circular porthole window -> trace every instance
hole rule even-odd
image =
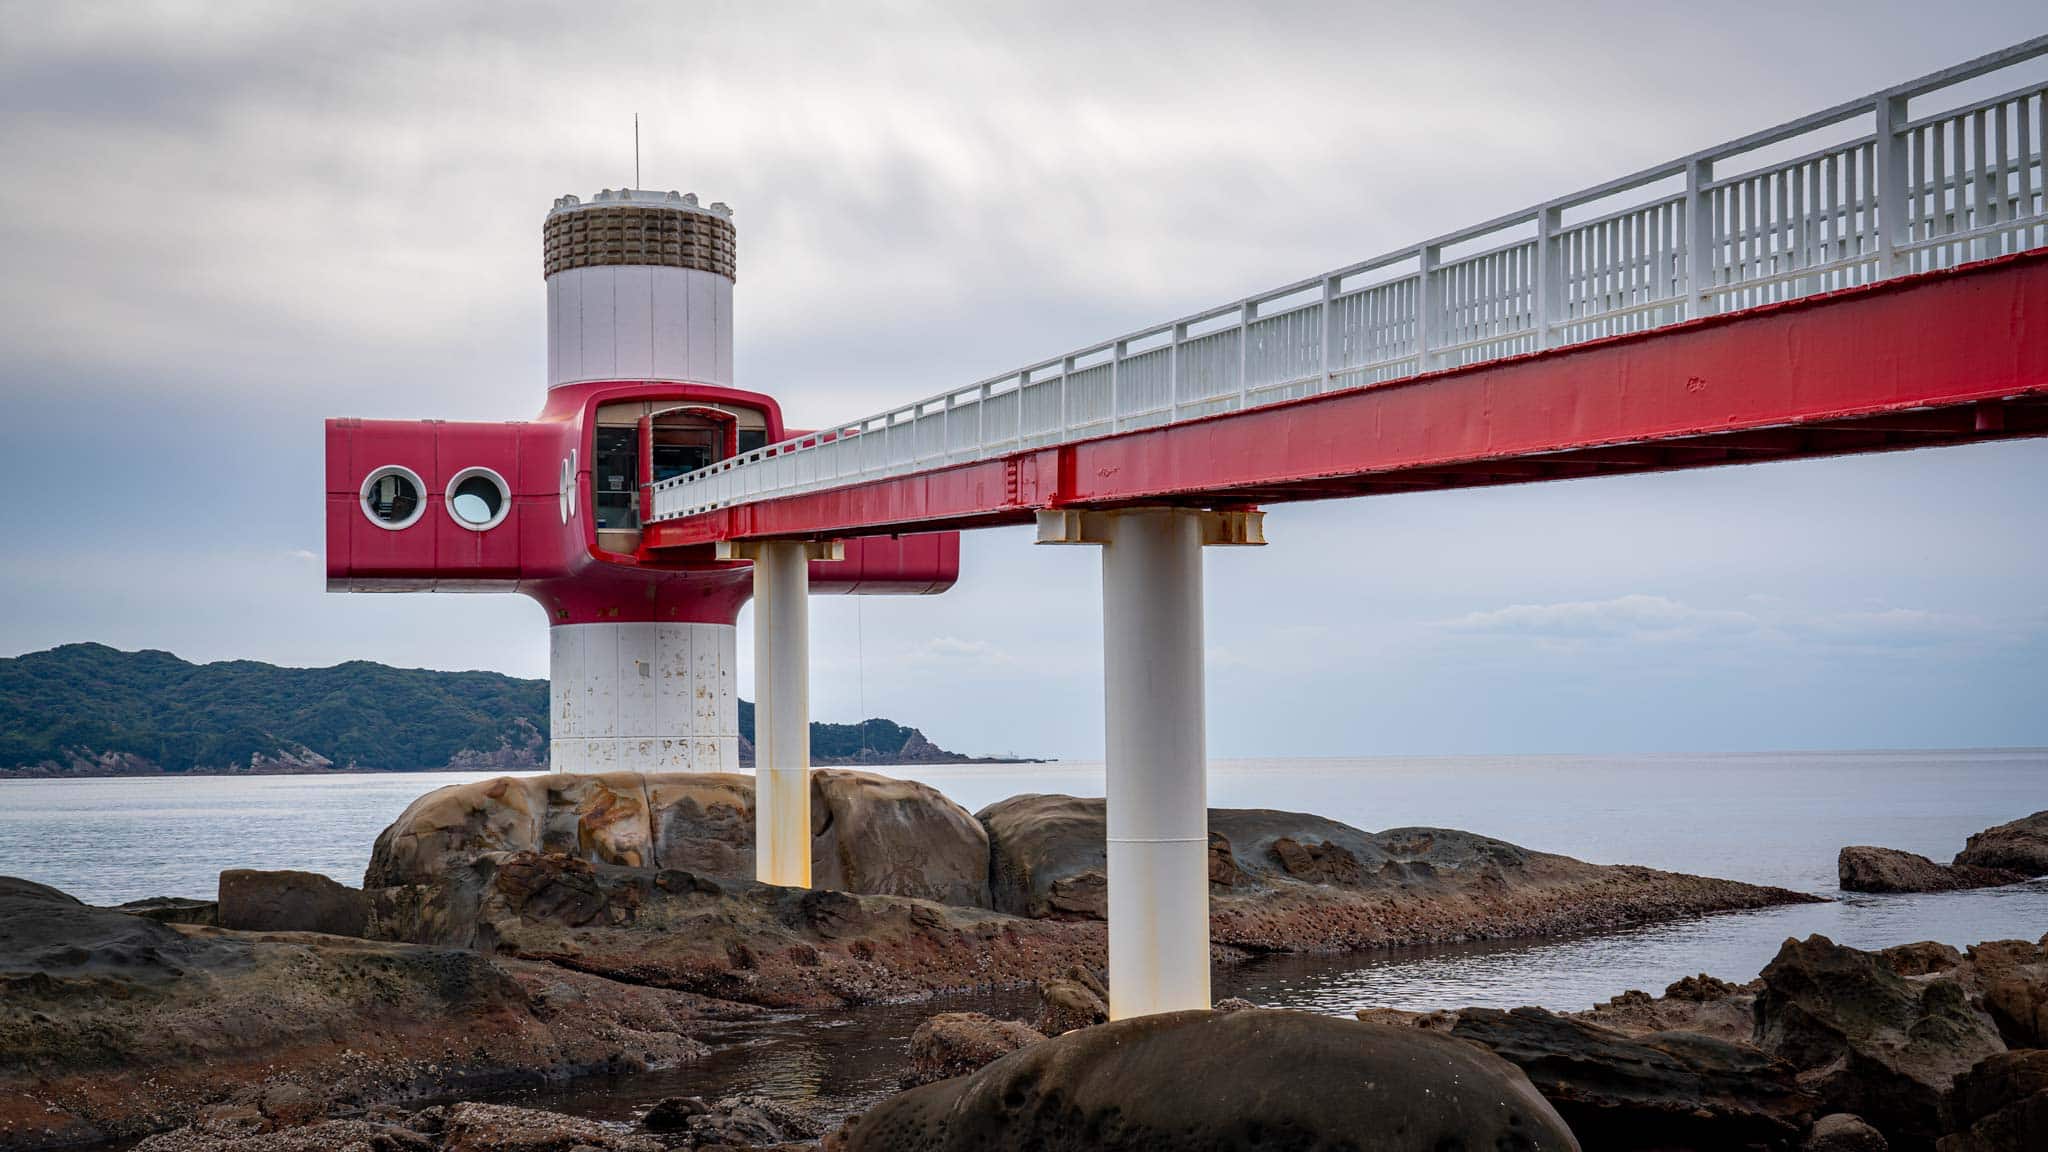
[[[360,503],[366,518],[379,527],[394,531],[408,527],[417,521],[424,512],[423,485],[418,474],[403,466],[387,465],[374,470],[365,478],[360,491]]]
[[[446,502],[451,517],[461,526],[476,531],[485,531],[500,524],[509,512],[511,503],[509,489],[500,475],[488,468],[470,467],[457,473],[451,478],[446,491]]]

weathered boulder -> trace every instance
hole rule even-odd
[[[937,1014],[920,1023],[910,1037],[911,1072],[906,1076],[906,1088],[967,1074],[1011,1052],[1046,1039],[1044,1034],[1021,1022],[1000,1020],[975,1011]]]
[[[990,848],[990,876],[993,907],[1004,912],[1038,918],[1105,918],[1107,907],[1106,829],[1103,799],[1029,794],[1009,798],[986,807],[975,816],[985,829]]]
[[[2035,1152],[2048,1147],[2048,1050],[2037,1049],[1992,1055],[1957,1078],[1952,1101],[1954,1132],[1937,1143],[1938,1152]]]
[[[1861,1115],[1885,1133],[1897,1148],[1927,1148],[1944,1132],[1944,1099],[1957,1075],[2004,1047],[1990,1017],[1972,1005],[1962,982],[1947,975],[1913,980],[1900,976],[1883,956],[1837,945],[1817,934],[1804,941],[1788,940],[1763,972],[1755,1009],[1759,1047],[1801,1069],[1801,1085],[1821,1098],[1829,1109]]]
[[[1841,890],[1868,893],[1927,893],[2000,886],[2025,880],[2024,874],[2006,869],[1962,864],[1951,866],[1939,864],[1923,856],[1898,850],[1871,846],[1849,846],[1841,849],[1838,855],[1838,879]]]
[[[2048,876],[2048,811],[2041,811],[2015,821],[1989,829],[1968,838],[1966,846],[1954,859],[1956,865],[2010,870],[2026,877]]]
[[[1633,1037],[1538,1008],[1496,1009],[1461,1009],[1449,1034],[1483,1045],[1521,1069],[1588,1148],[1622,1150],[1706,1149],[1791,1146],[1805,1130],[1818,1102],[1796,1084],[1796,1070],[1750,1045],[1690,1032],[1662,1032]]]
[[[989,884],[989,840],[981,822],[926,784],[849,770],[817,770],[812,773],[813,886],[861,893],[906,896],[966,907],[991,907]]]
[[[711,773],[511,776],[442,788],[419,798],[378,837],[365,878],[366,890],[426,884],[487,854],[525,852],[566,855],[598,866],[685,871],[724,881],[748,881],[754,876],[754,783],[751,776]],[[859,893],[898,895],[972,907],[988,907],[988,838],[979,822],[928,785],[842,769],[812,772],[813,874],[815,886]]]
[[[436,789],[417,798],[375,840],[362,887],[369,891],[405,884],[425,883],[485,852],[537,850],[540,835],[536,805],[542,802],[533,776],[506,776]]]
[[[1845,1113],[1834,1113],[1817,1120],[1802,1152],[1888,1152],[1889,1145],[1884,1136],[1859,1117]]]
[[[1194,1011],[1125,1019],[1030,1045],[964,1077],[923,1086],[881,1102],[840,1138],[847,1152],[971,1152],[1032,1149],[1144,1150],[1148,1152],[1253,1147],[1275,1152],[1344,1147],[1363,1152],[1434,1152],[1454,1148],[1548,1152],[1579,1147],[1562,1120],[1513,1066],[1470,1044],[1420,1031],[1348,1022],[1304,1013],[1251,1010],[1222,1014]]]
[[[287,870],[232,869],[221,872],[218,883],[217,923],[225,929],[276,932],[301,931],[360,937],[365,934],[369,907],[362,892],[317,873]]]
[[[716,773],[671,773],[646,776],[652,834],[654,866],[722,879],[751,879],[755,873],[755,815],[753,779],[749,775]]]

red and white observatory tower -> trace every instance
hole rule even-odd
[[[734,387],[735,230],[728,207],[675,192],[620,190],[558,200],[542,225],[548,328],[547,396],[539,416],[527,422],[331,419],[326,425],[327,579],[330,592],[522,592],[544,608],[551,631],[551,765],[555,771],[736,771],[739,767],[735,618],[758,583],[747,562],[719,559],[711,546],[664,548],[643,544],[641,528],[654,484],[788,435],[774,398]],[[842,546],[764,545],[760,592],[782,603],[757,605],[758,624],[785,646],[804,625],[803,595],[824,594],[931,594],[950,588],[959,571],[957,532],[849,539]],[[808,804],[807,689],[800,668],[783,667],[757,713],[757,765],[785,782],[782,820]],[[808,878],[808,818],[786,829],[804,842],[803,877]],[[761,788],[763,832],[769,832],[770,788]]]

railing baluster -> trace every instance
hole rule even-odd
[[[1716,240],[1713,216],[1709,203],[1712,178],[1712,160],[1702,159],[1687,165],[1686,211],[1689,229],[1687,246],[1686,289],[1689,300],[1689,316],[1697,319],[1708,314],[1712,273],[1711,253]]]
[[[1440,246],[1427,245],[1418,249],[1417,297],[1416,306],[1416,336],[1418,372],[1428,372],[1435,366],[1431,347],[1439,341],[1439,332],[1442,324],[1441,277],[1435,271],[1441,252]]]
[[[1327,392],[1333,387],[1337,324],[1336,301],[1340,280],[1333,276],[1323,278],[1322,285],[1320,317],[1321,329],[1321,378],[1316,392]]]
[[[1068,383],[1073,374],[1076,358],[1072,356],[1063,358],[1061,368],[1061,388],[1063,404],[1071,406],[1074,402],[1072,391]],[[1070,406],[1066,413],[1067,436],[1071,436],[1073,430],[1076,426],[1076,418]]]
[[[1534,262],[1535,272],[1532,307],[1537,349],[1550,348],[1553,342],[1553,325],[1557,318],[1557,310],[1562,298],[1562,287],[1556,255],[1556,233],[1561,224],[1561,209],[1547,208],[1537,214],[1538,227]]]
[[[1112,345],[1110,363],[1109,408],[1110,431],[1113,433],[1121,429],[1121,414],[1119,390],[1121,367],[1127,347],[1127,341],[1119,340]]]
[[[1248,301],[1241,306],[1238,333],[1238,388],[1237,409],[1242,410],[1249,406],[1249,364],[1251,336],[1251,326],[1257,315],[1257,303]]]
[[[1178,422],[1180,409],[1182,345],[1186,337],[1188,325],[1183,323],[1173,325],[1169,357],[1167,379],[1168,388],[1169,422]]]

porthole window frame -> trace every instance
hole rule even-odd
[[[500,525],[509,515],[513,502],[510,486],[498,472],[486,466],[472,466],[460,470],[451,477],[444,490],[444,505],[451,520],[460,527],[474,532],[485,532]],[[489,480],[499,491],[500,499],[497,511],[487,522],[471,523],[455,511],[455,498],[459,487],[469,480],[480,477]]]
[[[373,469],[364,479],[359,489],[359,507],[366,520],[377,527],[389,531],[401,531],[414,525],[425,515],[429,503],[427,486],[417,472],[403,465],[387,464]],[[409,516],[401,521],[388,521],[378,516],[373,510],[370,503],[371,488],[380,480],[393,474],[411,482],[418,497],[415,507]]]

